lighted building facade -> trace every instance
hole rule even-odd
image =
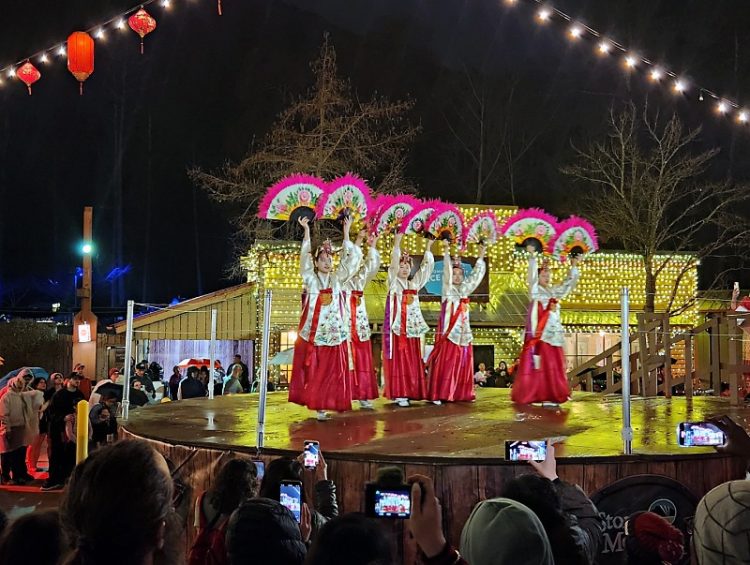
[[[581,266],[581,277],[576,289],[562,304],[562,316],[567,332],[565,351],[569,369],[597,354],[619,341],[621,289],[626,286],[630,288],[632,324],[636,323],[635,314],[642,310],[645,302],[645,278],[641,257],[621,252],[603,251],[589,257]],[[511,239],[504,238],[487,251],[488,270],[487,279],[472,299],[471,312],[474,341],[475,362],[496,365],[501,361],[512,362],[520,350],[528,300],[526,281],[527,261],[525,254],[517,252]],[[243,260],[249,282],[255,285],[258,307],[262,308],[261,294],[267,289],[273,290],[271,355],[293,345],[300,315],[302,285],[299,273],[299,242],[279,241],[258,241]],[[656,310],[663,310],[669,302],[677,281],[675,305],[694,304],[697,291],[697,270],[695,258],[689,255],[675,255],[657,281]],[[387,235],[378,244],[383,260],[381,270],[364,292],[373,331],[373,345],[378,359],[386,293],[386,272],[393,238]],[[468,220],[481,211],[492,210],[501,224],[517,210],[513,207],[459,206]],[[693,326],[698,318],[697,306],[691,306],[671,321],[674,326]],[[406,236],[403,246],[415,257],[421,256],[427,243],[423,237]],[[423,308],[427,322],[434,328],[439,315],[440,301],[433,295],[434,301],[424,301]],[[568,267],[552,261],[554,284],[563,280]],[[463,255],[470,264],[479,251],[475,245],[470,245]],[[278,369],[280,381],[285,381],[291,367],[282,366]],[[441,259],[442,248],[437,242],[433,249],[437,262]],[[426,341],[427,351],[432,346],[432,331]],[[435,268],[434,283],[439,282],[439,265]],[[439,294],[439,283],[430,287]],[[260,310],[256,319],[263,320]]]

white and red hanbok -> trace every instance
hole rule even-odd
[[[471,401],[475,399],[473,378],[474,370],[472,342],[473,337],[470,325],[469,306],[469,297],[480,284],[486,274],[486,264],[482,258],[478,258],[471,273],[460,285],[453,284],[453,265],[450,254],[447,250],[443,259],[443,275],[441,295],[442,303],[441,314],[434,348],[428,360],[428,399],[432,401]]]
[[[564,330],[561,322],[560,303],[576,286],[580,273],[576,266],[572,266],[566,279],[561,285],[545,287],[539,284],[539,273],[536,257],[532,255],[529,260],[528,275],[528,282],[531,301],[528,312],[524,343],[514,381],[511,396],[513,401],[522,404],[541,402],[563,403],[569,399],[570,393],[563,350],[564,340]]]
[[[361,250],[348,240],[344,240],[341,261],[337,269],[328,274],[316,272],[309,239],[302,242],[300,257],[300,271],[303,281],[304,296],[302,314],[298,330],[298,337],[294,347],[292,374],[289,390],[289,401],[318,411],[329,410],[343,411],[350,410],[352,394],[349,375],[347,341],[348,334],[345,323],[345,317],[342,288],[355,274],[361,261]]]
[[[350,360],[350,370],[352,399],[363,401],[375,399],[379,396],[377,380],[373,364],[370,323],[364,298],[364,288],[376,275],[380,267],[381,260],[379,253],[374,245],[369,248],[367,256],[357,273],[344,285],[344,297],[349,344]]]
[[[410,263],[408,255],[403,254],[397,244],[392,251],[388,274],[388,295],[386,304],[383,352],[385,379],[385,389],[384,396],[391,399],[405,399],[422,400],[426,398],[425,366],[422,355],[422,338],[430,330],[421,312],[418,292],[428,282],[434,267],[434,256],[428,248],[425,252],[420,267],[411,279],[402,279],[397,276],[402,259]]]

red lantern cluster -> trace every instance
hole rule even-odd
[[[17,78],[26,84],[30,96],[32,93],[31,86],[41,78],[41,73],[28,59],[16,72]]]
[[[83,93],[83,83],[94,72],[94,41],[88,33],[84,32],[74,32],[68,37],[67,44],[68,69],[71,73],[79,82],[79,91],[82,96]]]
[[[141,37],[141,55],[144,51],[144,37],[155,29],[157,25],[155,20],[145,9],[141,8],[128,19],[128,26]]]

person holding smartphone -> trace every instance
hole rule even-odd
[[[473,401],[475,397],[473,382],[473,362],[472,335],[469,317],[469,297],[482,281],[486,273],[485,260],[486,246],[481,244],[479,256],[470,275],[465,277],[460,257],[451,258],[449,241],[443,240],[443,272],[441,298],[442,302],[441,313],[434,348],[428,360],[428,378],[429,386],[427,398],[438,405],[443,401]]]
[[[353,400],[358,400],[361,408],[373,410],[372,400],[377,399],[379,395],[376,374],[373,368],[373,364],[370,323],[363,295],[364,288],[376,275],[380,267],[381,259],[376,247],[378,238],[377,234],[371,234],[367,240],[369,248],[367,256],[357,272],[344,286],[344,302],[347,321],[346,326],[349,332],[349,345],[351,369],[350,373],[352,381],[351,387]],[[363,241],[367,231],[362,230],[358,235],[355,247],[359,248]]]
[[[292,372],[288,400],[316,411],[318,420],[329,420],[327,410],[344,411],[351,410],[351,390],[346,339],[348,334],[342,309],[342,287],[356,274],[361,258],[361,251],[352,244],[349,237],[352,220],[347,217],[344,222],[344,233],[342,258],[337,269],[333,268],[333,251],[330,240],[325,241],[313,253],[311,245],[309,218],[300,218],[299,222],[305,232],[300,252],[300,273],[303,281],[304,301],[292,365]]]
[[[732,295],[732,299],[730,307],[733,312],[740,313],[750,313],[750,296],[745,296],[740,300],[738,300],[740,295],[740,287],[738,282],[735,281]],[[746,317],[737,317],[736,322],[739,327],[746,333],[750,334],[750,316]]]

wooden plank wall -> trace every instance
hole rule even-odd
[[[469,465],[395,463],[380,461],[359,461],[339,459],[333,454],[326,454],[329,478],[337,485],[340,513],[364,512],[364,489],[366,483],[374,480],[379,468],[386,465],[399,467],[407,477],[413,474],[422,474],[432,477],[442,506],[444,530],[449,543],[458,546],[463,525],[477,502],[500,495],[506,482],[519,475],[532,472],[528,466],[515,464]],[[664,475],[679,481],[699,498],[715,486],[723,482],[744,477],[744,463],[737,459],[717,455],[709,457],[672,457],[602,462],[580,459],[559,462],[558,473],[562,480],[579,485],[589,496],[618,480],[630,476],[642,474]],[[224,450],[189,447],[148,440],[166,457],[179,466],[187,460],[179,475],[192,487],[191,509],[198,495],[211,486],[218,467],[230,456],[250,457],[251,451],[240,453]],[[395,520],[386,524],[391,529],[404,564],[415,564],[416,550],[403,521]],[[185,537],[186,551],[191,545],[196,535],[190,518]],[[276,456],[262,455],[267,466]],[[136,437],[123,429],[123,437]]]

